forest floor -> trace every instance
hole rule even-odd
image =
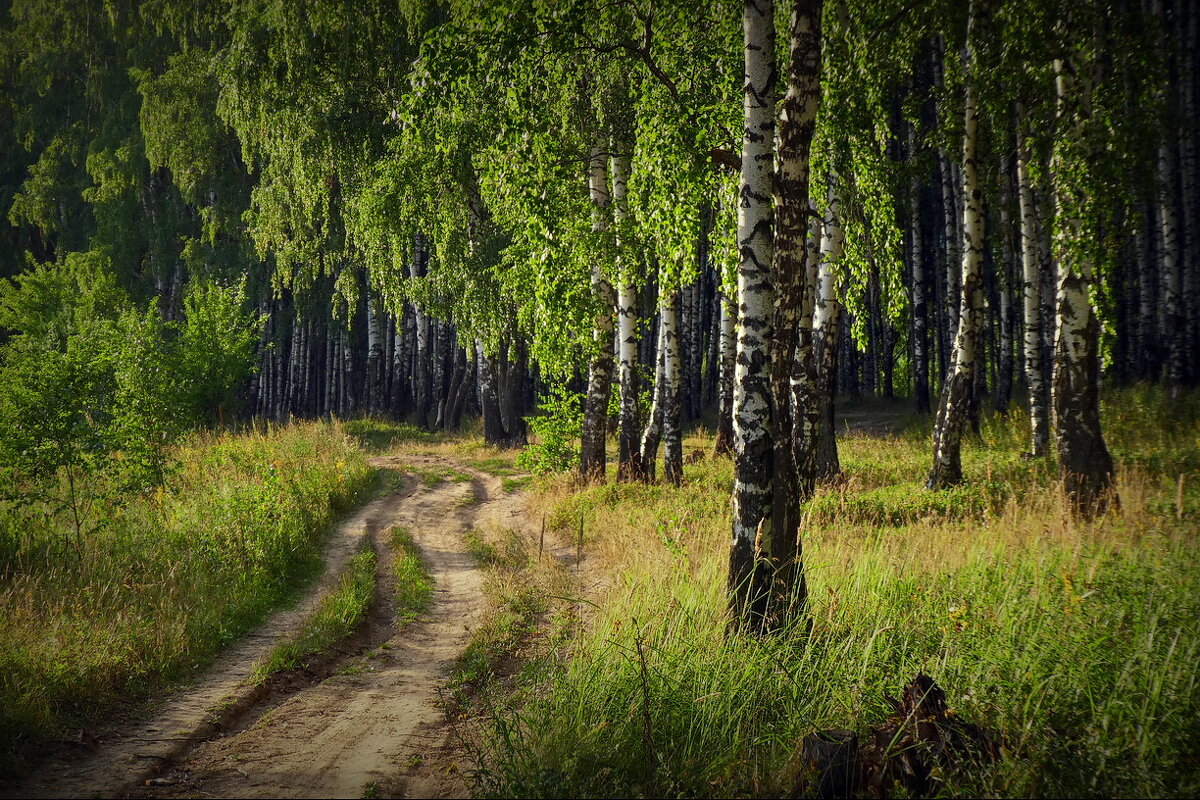
[[[50,759],[26,780],[5,789],[3,796],[268,797],[463,796],[468,789],[470,768],[458,726],[468,715],[446,701],[445,690],[485,613],[484,571],[469,545],[472,532],[485,528],[516,532],[537,547],[539,531],[524,515],[524,495],[505,479],[478,470],[444,451],[378,455],[371,465],[391,472],[389,490],[339,526],[327,545],[325,575],[295,607],[280,612],[222,656],[193,686],[170,699],[153,719],[112,724],[83,755]],[[310,663],[256,682],[254,673],[279,644],[293,637],[335,583],[352,556],[365,547],[376,553],[375,595],[366,618],[351,637]],[[391,530],[402,528],[411,536],[435,587],[429,608],[410,622],[397,621]],[[575,555],[568,545],[549,543],[550,554],[566,562]]]

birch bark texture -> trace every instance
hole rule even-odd
[[[617,271],[619,283],[617,302],[620,409],[618,480],[642,479],[640,452],[640,439],[638,363],[638,288],[636,284],[633,260],[618,255]],[[630,157],[623,152],[612,157],[612,187],[613,215],[618,237],[618,252],[624,225],[627,221],[627,184],[630,171]]]
[[[818,480],[831,480],[841,473],[836,441],[834,396],[836,387],[841,312],[835,267],[843,252],[843,235],[837,219],[836,200],[831,194],[830,205],[823,221],[820,260],[818,270],[818,289],[815,301],[813,331],[817,381],[816,394],[821,407],[818,421],[816,449],[816,476]]]
[[[1038,226],[1037,212],[1029,168],[1030,155],[1027,127],[1027,113],[1021,105],[1017,108],[1017,175],[1020,216],[1024,329],[1024,370],[1028,389],[1030,421],[1030,455],[1037,459],[1049,453],[1049,429],[1048,398],[1042,354],[1042,341],[1041,264],[1038,251]]]
[[[808,423],[816,420],[810,415],[812,359],[811,334],[811,290],[809,240],[811,211],[809,197],[809,159],[820,91],[820,0],[795,0],[790,21],[789,80],[778,123],[778,169],[775,183],[776,197],[773,262],[774,306],[770,346],[771,412],[773,457],[771,535],[766,539],[774,581],[767,625],[780,628],[802,611],[806,600],[800,536],[800,504],[811,495],[815,482]]]
[[[967,38],[962,55],[965,90],[964,95],[963,184],[961,290],[959,317],[954,343],[953,366],[943,387],[934,433],[934,456],[932,469],[926,483],[928,489],[937,490],[962,482],[961,441],[973,392],[978,359],[979,330],[983,319],[984,291],[982,272],[984,245],[983,193],[979,184],[977,154],[979,131],[979,111],[973,77],[973,42],[979,27],[978,0],[970,2]]]
[[[744,79],[744,123],[737,231],[739,253],[737,275],[739,325],[735,365],[733,419],[734,441],[734,473],[732,539],[728,577],[728,590],[733,621],[749,629],[763,629],[769,617],[768,605],[773,576],[764,549],[772,534],[773,451],[770,358],[774,288],[771,281],[773,238],[772,178],[774,165],[775,100],[775,10],[773,0],[745,0],[743,9]]]
[[[593,323],[593,345],[595,349],[589,365],[589,375],[581,437],[580,477],[587,482],[602,478],[606,470],[606,443],[608,416],[607,411],[614,369],[614,310],[616,303],[615,293],[601,262],[597,260],[591,266],[591,288],[598,307]],[[601,146],[602,140],[598,137],[591,149],[589,161],[589,188],[593,217],[593,232],[602,233],[608,229],[610,195],[606,165],[607,159]]]
[[[1085,230],[1085,220],[1089,219],[1093,188],[1088,182],[1088,166],[1097,155],[1090,150],[1088,139],[1091,111],[1091,86],[1078,76],[1078,65],[1061,58],[1054,61],[1058,124],[1051,164],[1056,212],[1052,245],[1059,271],[1056,295],[1056,324],[1052,394],[1060,476],[1068,503],[1076,513],[1086,517],[1104,512],[1115,500],[1113,461],[1102,437],[1099,409],[1099,322],[1090,298],[1097,246]]]

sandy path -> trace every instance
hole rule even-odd
[[[419,489],[381,523],[381,535],[394,524],[408,526],[436,584],[434,600],[428,612],[400,631],[391,630],[368,656],[347,661],[340,672],[246,716],[241,729],[197,747],[170,773],[178,783],[137,792],[157,796],[278,797],[361,797],[382,784],[406,797],[464,796],[468,787],[453,721],[446,718],[438,702],[438,692],[446,683],[456,657],[464,650],[482,609],[482,574],[464,549],[463,534],[485,519],[519,514],[516,498],[498,496],[498,480],[476,475],[472,482],[443,482],[430,489]],[[376,466],[411,464],[426,468],[448,467],[464,471],[460,465],[434,458],[394,456],[374,460]]]
[[[139,726],[100,733],[100,743],[91,753],[70,753],[60,757],[51,757],[27,778],[2,788],[0,797],[48,797],[109,796],[125,794],[130,786],[138,785],[159,765],[170,762],[191,746],[220,732],[265,694],[264,690],[251,687],[247,681],[260,661],[299,627],[323,594],[334,583],[351,557],[390,519],[419,484],[410,475],[399,490],[371,502],[338,527],[325,549],[326,568],[320,582],[294,607],[274,613],[267,622],[215,658],[212,666],[199,677],[194,687],[175,696],[161,711]]]
[[[171,698],[157,717],[132,729],[108,733],[90,754],[48,758],[33,776],[0,790],[0,797],[359,797],[373,795],[378,787],[405,797],[464,797],[470,781],[455,723],[443,713],[438,697],[483,611],[482,573],[465,548],[464,533],[485,523],[530,532],[534,528],[524,514],[524,495],[503,493],[499,479],[433,456],[397,455],[372,459],[375,466],[402,470],[405,465],[471,474],[472,481],[442,481],[430,489],[408,474],[399,489],[369,504],[338,528],[327,548],[325,578],[295,608],[283,611],[222,655],[194,687]],[[355,553],[363,546],[373,546],[379,557],[376,600],[366,625],[314,674],[285,676],[268,687],[252,688],[246,680],[269,651],[294,632]],[[433,577],[436,592],[429,611],[400,630],[396,629],[390,529],[401,524],[408,528]]]

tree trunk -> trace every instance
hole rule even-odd
[[[663,358],[663,370],[664,384],[662,414],[662,431],[664,447],[664,479],[676,487],[682,483],[683,464],[682,443],[682,412],[680,398],[682,383],[682,372],[681,341],[679,321],[680,313],[680,296],[683,292],[677,290],[671,293],[661,308],[664,351]]]
[[[971,0],[967,40],[963,55],[963,67],[965,79],[963,163],[963,193],[964,197],[961,283],[962,293],[958,327],[955,338],[955,354],[953,370],[943,388],[934,435],[934,461],[926,486],[935,490],[961,482],[961,438],[966,423],[978,365],[978,342],[983,313],[984,291],[982,276],[983,246],[983,224],[982,191],[978,183],[977,144],[979,132],[979,116],[974,85],[972,48],[975,29],[978,25],[976,0]]]
[[[929,383],[928,310],[926,296],[926,283],[924,259],[925,251],[922,237],[921,198],[920,179],[914,176],[911,185],[910,210],[911,260],[912,339],[914,399],[917,412],[923,415],[931,411]],[[910,158],[916,158],[916,142],[915,127],[910,127],[909,135],[910,149]]]
[[[814,353],[817,366],[817,385],[816,392],[820,405],[817,434],[815,471],[818,480],[829,481],[841,473],[836,441],[834,398],[836,392],[841,310],[833,267],[842,254],[843,238],[836,216],[836,205],[831,199],[830,208],[824,221],[819,269],[819,285],[814,314]]]
[[[752,629],[768,629],[772,574],[765,550],[772,536],[773,460],[770,359],[774,294],[771,277],[773,243],[772,228],[772,182],[774,169],[775,85],[776,80],[774,10],[773,0],[746,0],[743,13],[745,65],[744,98],[744,123],[738,229],[739,262],[738,269],[739,331],[735,372],[733,532],[728,580],[732,618]]]
[[[1103,512],[1115,498],[1113,483],[1113,463],[1102,436],[1099,409],[1099,322],[1088,296],[1094,276],[1094,247],[1087,240],[1084,220],[1090,219],[1091,188],[1087,176],[1088,166],[1101,156],[1086,141],[1090,119],[1090,91],[1077,76],[1078,65],[1068,65],[1061,59],[1054,60],[1059,120],[1050,174],[1054,177],[1057,212],[1053,242],[1055,259],[1060,264],[1056,300],[1056,328],[1053,383],[1052,388],[1060,476],[1069,502],[1076,512],[1086,515]]]
[[[641,479],[639,449],[641,429],[639,417],[638,344],[638,289],[636,284],[634,259],[625,257],[622,253],[618,261],[619,290],[617,306],[618,323],[619,378],[621,406],[620,411],[618,480]],[[612,160],[614,220],[618,230],[618,248],[624,243],[626,218],[626,189],[630,166],[629,155],[617,155]]]
[[[383,413],[383,392],[384,370],[383,315],[379,307],[379,300],[371,293],[368,281],[366,302],[368,343],[367,374],[368,413],[373,416]]]
[[[414,313],[416,345],[413,355],[413,405],[415,424],[424,430],[429,428],[428,414],[431,390],[429,367],[430,331],[430,321],[428,315],[414,301],[412,305]],[[424,276],[426,261],[426,240],[422,234],[417,234],[414,241],[414,255],[410,267],[410,277],[414,279]]]
[[[794,417],[793,454],[796,472],[796,487],[800,502],[807,501],[814,493],[817,477],[817,454],[819,422],[823,406],[819,392],[819,379],[814,347],[814,323],[816,296],[821,255],[822,220],[814,214],[810,220],[806,246],[802,302],[798,323],[797,345],[792,365],[791,384],[791,405]]]
[[[655,352],[655,374],[652,404],[641,439],[639,472],[643,480],[650,481],[655,480],[657,453],[662,434],[664,408],[666,401],[666,389],[665,360],[666,344],[665,321],[660,312],[657,340],[657,348]]]
[[[581,440],[580,475],[583,480],[591,481],[603,478],[606,470],[606,443],[609,399],[614,368],[614,311],[616,300],[613,288],[606,276],[602,264],[595,262],[591,270],[591,286],[597,309],[593,324],[593,353],[589,366],[589,377],[584,409]],[[590,156],[589,187],[593,211],[593,231],[599,233],[607,230],[609,197],[604,156],[599,141],[592,148]]]
[[[1024,339],[1024,369],[1028,390],[1031,433],[1030,444],[1030,456],[1039,458],[1047,454],[1049,445],[1048,398],[1042,361],[1042,343],[1041,264],[1038,253],[1037,236],[1038,225],[1037,214],[1029,171],[1029,150],[1024,109],[1018,107],[1017,172],[1021,221],[1021,246],[1023,281]]]
[[[1181,264],[1179,241],[1179,229],[1175,207],[1177,166],[1173,147],[1164,139],[1159,148],[1157,164],[1159,188],[1159,204],[1161,227],[1161,266],[1160,273],[1163,277],[1164,297],[1163,310],[1165,317],[1168,350],[1167,381],[1173,393],[1177,393],[1184,380],[1185,368],[1184,361],[1187,332],[1183,305]]]
[[[722,294],[718,294],[721,310],[718,413],[714,455],[724,455],[733,453],[733,420],[734,374],[736,351],[736,307]]]

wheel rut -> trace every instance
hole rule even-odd
[[[378,558],[376,595],[370,614],[358,631],[313,668],[273,677],[260,688],[247,687],[255,666],[308,615],[323,588],[292,610],[281,613],[224,655],[196,687],[171,700],[161,717],[104,743],[85,763],[62,764],[15,789],[23,796],[243,797],[363,797],[383,786],[402,797],[463,797],[470,784],[454,722],[442,711],[439,694],[483,613],[482,572],[465,547],[464,534],[486,518],[514,527],[524,526],[521,497],[499,491],[499,480],[480,474],[452,460],[426,456],[398,455],[372,459],[374,466],[401,471],[408,467],[452,470],[472,476],[471,481],[442,481],[428,488],[407,474],[400,489],[369,504],[340,528],[327,550],[327,571],[320,587],[330,586],[352,555],[365,545],[375,548]],[[434,581],[434,597],[427,612],[397,630],[390,530],[398,525],[407,527]]]

